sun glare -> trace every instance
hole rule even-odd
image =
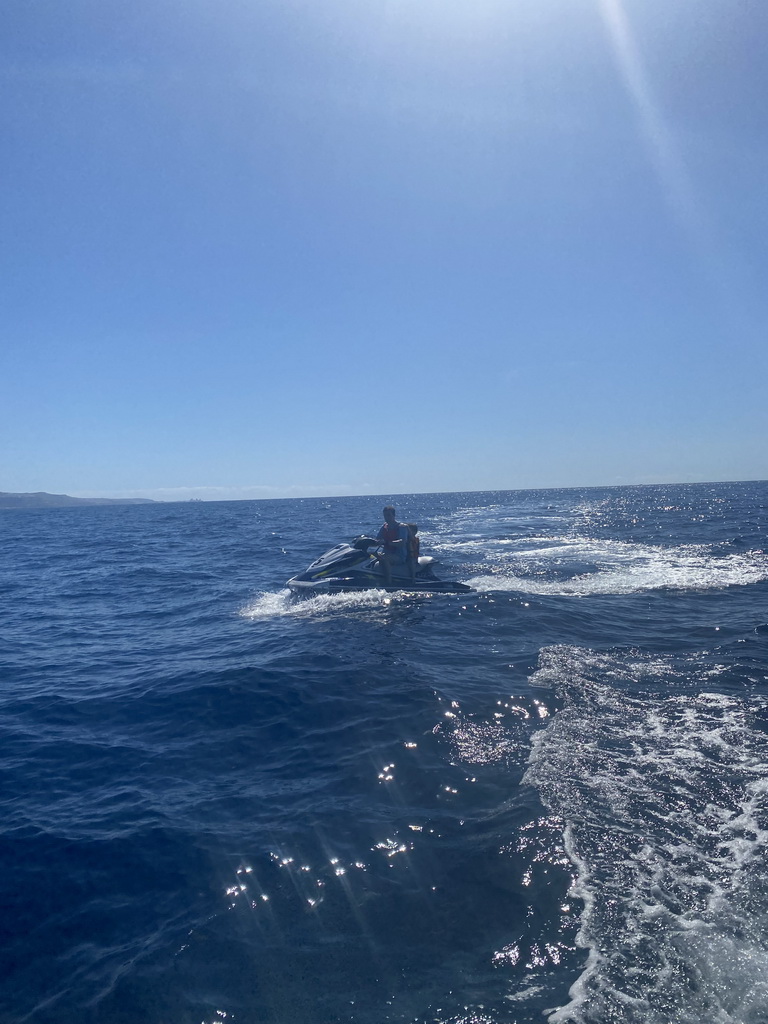
[[[621,0],[598,0],[602,17],[609,35],[617,64],[626,89],[635,107],[642,132],[647,142],[650,157],[672,211],[687,229],[698,235],[701,230],[701,220],[694,197],[692,184],[682,158],[656,102],[646,74]]]
[[[741,272],[718,242],[717,233],[707,211],[700,201],[680,149],[667,124],[646,73],[622,0],[598,0],[599,8],[622,80],[635,109],[641,133],[645,140],[651,162],[670,211],[681,228],[714,294],[718,296],[720,313],[731,328],[735,329],[740,321]]]

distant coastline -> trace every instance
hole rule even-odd
[[[78,506],[111,505],[141,504],[156,503],[153,499],[141,498],[79,498],[63,494],[54,494],[46,492],[16,493],[10,492],[0,492],[0,508],[54,508]]]

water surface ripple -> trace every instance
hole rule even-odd
[[[400,515],[421,525],[422,550],[439,557],[441,574],[473,585],[465,595],[339,594],[295,602],[284,581],[333,543],[378,528],[382,498],[344,498],[1,511],[0,866],[0,1024],[529,1024],[764,1024],[768,1019],[768,735],[768,484],[746,483],[601,489],[399,496]]]

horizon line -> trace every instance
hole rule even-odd
[[[110,498],[114,500],[128,500],[132,498],[144,498],[156,503],[171,504],[175,503],[206,502],[312,500],[327,500],[333,498],[390,498],[410,496],[453,494],[473,494],[511,492],[607,489],[639,487],[680,486],[693,486],[721,484],[768,483],[768,477],[749,477],[740,479],[661,480],[627,481],[608,483],[505,487],[501,486],[481,488],[428,490],[422,491],[398,491],[286,494],[217,498],[192,494],[188,497],[168,498],[150,497],[165,490],[186,490],[190,492],[210,490],[232,491],[246,488],[212,488],[204,487],[144,489],[121,494],[109,493],[80,492],[66,496],[83,499]],[[52,492],[0,492],[20,494],[47,493]],[[268,488],[277,491],[281,488]]]

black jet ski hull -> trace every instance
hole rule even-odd
[[[343,592],[373,590],[438,593],[468,593],[473,591],[471,587],[456,581],[428,580],[423,579],[394,581],[388,586],[380,576],[369,579],[357,577],[336,578],[321,580],[305,580],[300,577],[294,577],[285,584],[293,593],[299,595],[308,595],[332,592]]]
[[[414,578],[409,571],[405,573],[394,570],[390,583],[386,583],[382,568],[369,549],[377,546],[378,542],[371,538],[361,537],[349,544],[340,544],[327,551],[309,566],[307,570],[287,581],[287,586],[293,593],[306,596],[317,593],[379,589],[394,591],[437,593],[469,593],[473,588],[459,582],[439,580],[431,570],[435,559],[424,557],[419,559],[419,565]]]

